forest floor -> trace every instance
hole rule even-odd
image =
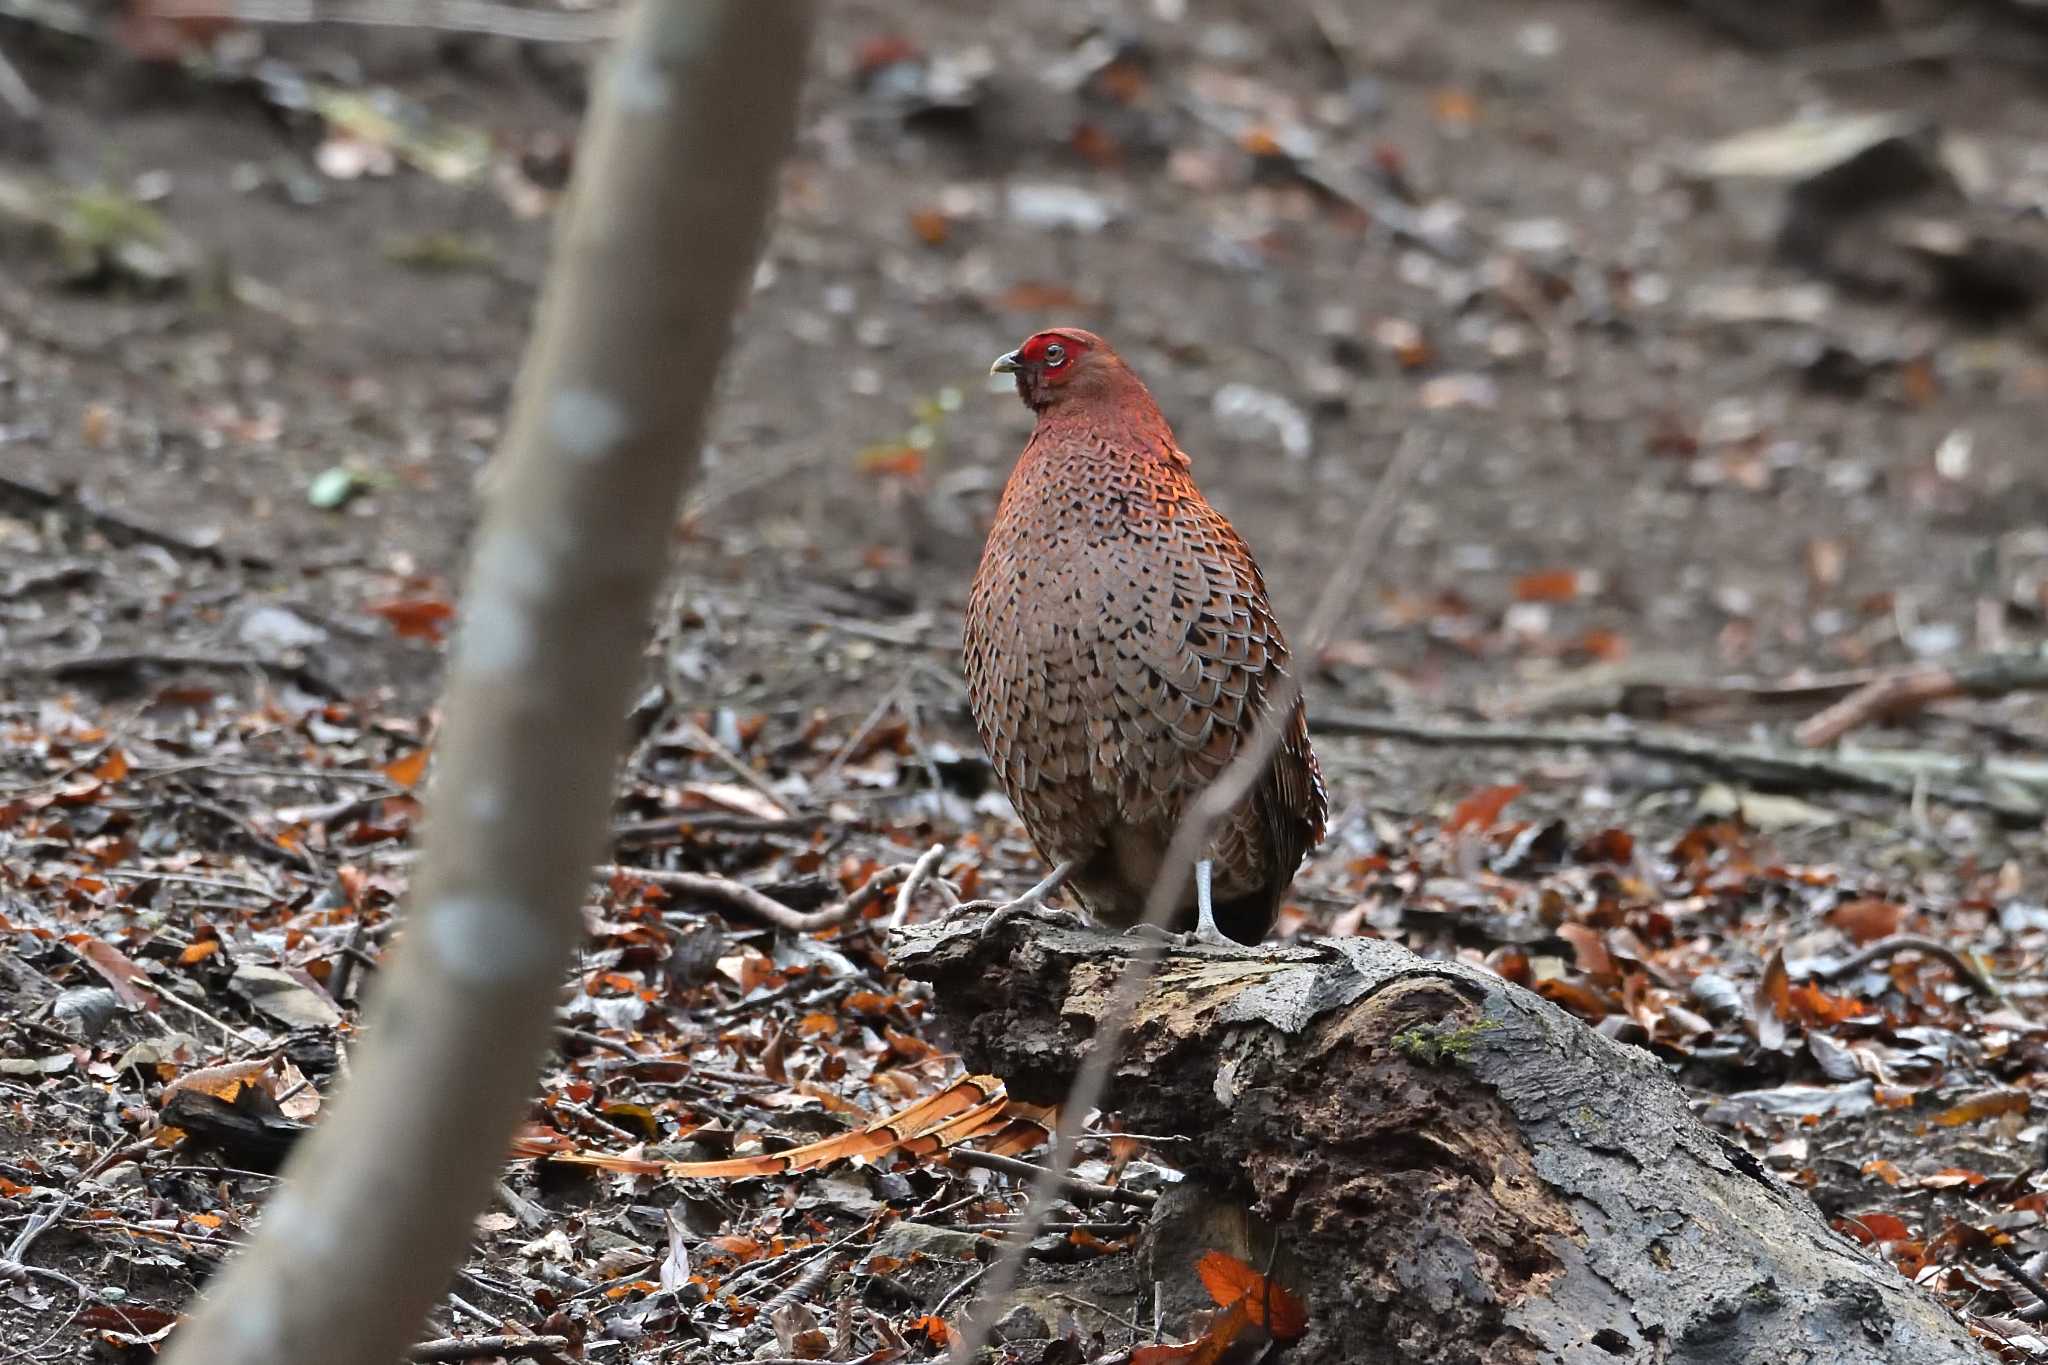
[[[1065,321],[1103,332],[1156,391],[1208,491],[1257,549],[1284,621],[1298,630],[1401,440],[1427,442],[1423,471],[1307,686],[1334,814],[1282,930],[1373,934],[1485,963],[1670,1062],[1713,1122],[1810,1190],[1842,1228],[1926,1283],[2009,1359],[2048,1358],[2015,1266],[2048,1261],[2041,1058],[2048,1047],[2048,843],[2039,809],[2048,709],[2041,691],[1938,704],[1844,742],[1910,752],[1902,794],[1755,773],[1725,752],[1770,743],[1878,670],[2035,651],[2048,636],[2048,354],[2032,312],[2048,274],[2027,233],[2048,205],[2048,103],[2029,70],[1966,47],[1916,63],[1886,33],[1774,52],[1742,46],[1677,5],[1571,0],[1382,0],[1370,6],[1012,1],[995,33],[977,6],[829,4],[797,146],[677,543],[678,572],[650,654],[619,811],[621,870],[604,877],[530,1141],[718,1156],[749,1134],[815,1139],[948,1085],[959,1067],[881,948],[892,892],[819,936],[776,931],[635,877],[632,868],[715,871],[810,911],[943,844],[913,912],[1036,879],[1037,865],[980,763],[957,673],[958,618],[981,533],[1030,416],[986,367],[1035,328]],[[318,1113],[403,894],[456,579],[530,317],[593,48],[373,27],[165,30],[62,4],[0,11],[0,53],[26,90],[0,102],[0,1255],[31,1270],[0,1285],[0,1359],[51,1360],[148,1341],[257,1215],[280,1130]],[[925,1162],[719,1187],[587,1174],[518,1160],[441,1328],[551,1333],[595,1360],[728,1359],[808,1347],[777,1291],[803,1281],[836,1359],[944,1341],[942,1303],[1005,1219],[1008,1177]],[[1815,138],[1725,139],[1811,112],[1854,141],[1849,114],[1894,114],[1821,246],[1792,261],[1772,241]],[[1375,739],[1335,722],[1367,712],[1425,728],[1455,722],[1676,729],[1724,757]],[[223,1156],[165,1114],[193,1073],[269,1136]],[[1086,1352],[1126,1347],[1150,1290],[1127,1302],[1042,1306]],[[1054,1238],[1042,1279],[1118,1258],[1117,1233]],[[1096,1141],[1095,1178],[1166,1180],[1170,1158]],[[1904,932],[1982,959],[1978,983],[1923,946],[1851,963],[1857,948]],[[1955,249],[1979,234],[2017,234],[2006,254]]]

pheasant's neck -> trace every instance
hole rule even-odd
[[[1019,472],[1029,469],[1041,477],[1100,478],[1116,467],[1156,465],[1177,473],[1186,469],[1187,457],[1181,452],[1168,423],[1148,395],[1141,391],[1118,402],[1049,408],[1043,412],[1019,462]]]

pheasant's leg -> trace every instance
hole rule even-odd
[[[1027,917],[1059,927],[1079,927],[1082,921],[1071,912],[1046,906],[1044,901],[1063,885],[1075,869],[1076,861],[1068,860],[1056,865],[1047,876],[1019,897],[1009,902],[999,903],[985,900],[968,902],[956,907],[945,916],[949,921],[977,913],[987,913],[980,931],[983,935],[991,934],[1012,918]]]
[[[1202,859],[1195,864],[1194,875],[1197,896],[1198,922],[1194,937],[1199,941],[1219,946],[1241,946],[1220,931],[1215,921],[1212,899],[1213,864],[1211,859]]]
[[[1198,942],[1234,948],[1243,946],[1220,931],[1214,917],[1212,892],[1213,862],[1204,858],[1195,864],[1194,877],[1197,900],[1198,924],[1192,932],[1178,932],[1170,929],[1143,924],[1133,926],[1130,932],[1154,938],[1170,947],[1185,947]]]

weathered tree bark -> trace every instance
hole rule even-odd
[[[1312,1327],[1289,1361],[1714,1365],[1922,1365],[1983,1360],[1967,1331],[1938,1304],[1830,1229],[1809,1200],[1690,1116],[1683,1094],[1648,1053],[1610,1041],[1536,996],[1473,968],[1428,961],[1380,940],[1349,939],[1238,952],[1197,946],[1170,952],[1140,1005],[1111,1089],[1115,1111],[1135,1131],[1186,1136],[1172,1157],[1213,1194],[1239,1202],[1279,1235],[1278,1277],[1307,1296]],[[1094,1032],[1117,970],[1137,945],[1123,937],[1014,924],[984,940],[973,925],[913,927],[895,940],[898,965],[933,984],[936,1003],[972,1069],[1000,1074],[1019,1099],[1055,1103]],[[1147,1252],[1158,1277],[1184,1276],[1219,1220],[1212,1206],[1155,1227]]]
[[[292,1158],[253,1243],[226,1271],[170,1347],[170,1365],[389,1365],[411,1344],[470,1237],[536,1079],[604,828],[627,710],[680,494],[697,461],[703,422],[792,128],[813,8],[807,0],[642,0],[595,92],[548,282],[499,460],[503,466],[473,552],[429,802],[431,821],[395,964],[380,982],[352,1085]]]

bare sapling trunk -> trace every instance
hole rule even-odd
[[[378,990],[348,1092],[295,1156],[251,1246],[220,1275],[170,1348],[170,1365],[389,1364],[413,1341],[467,1243],[535,1082],[604,828],[627,710],[677,502],[695,466],[707,407],[791,134],[813,10],[810,0],[649,0],[639,5],[596,87],[546,289],[501,452],[502,474],[477,536],[446,701],[427,843],[395,963]]]

